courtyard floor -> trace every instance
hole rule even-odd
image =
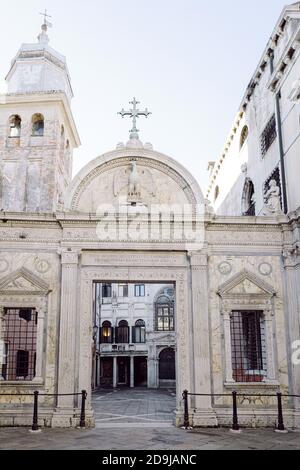
[[[94,395],[93,400],[96,422],[96,428],[87,430],[69,429],[43,429],[40,434],[30,434],[29,429],[19,428],[0,428],[0,450],[60,450],[64,449],[77,450],[214,450],[247,449],[254,450],[258,449],[275,450],[279,449],[300,450],[300,431],[292,431],[287,434],[278,434],[271,430],[254,429],[244,430],[240,435],[233,434],[227,429],[200,429],[187,431],[173,427],[173,421],[175,406],[175,394],[171,391],[151,391],[140,389],[123,390],[99,392]]]

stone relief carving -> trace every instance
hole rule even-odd
[[[7,260],[3,258],[1,258],[0,261],[0,273],[3,273],[7,271],[9,267],[9,264]]]
[[[244,298],[246,303],[252,300],[261,302],[263,297],[266,299],[273,297],[276,293],[272,286],[267,283],[256,275],[256,274],[246,270],[243,270],[221,285],[218,291],[219,295],[223,300],[227,298],[230,306],[230,299],[235,299],[239,302],[243,301],[243,293],[244,294],[251,294]],[[255,294],[260,294],[258,296]]]
[[[46,274],[50,269],[50,264],[47,260],[39,258],[35,261],[35,262],[34,266],[37,271],[42,274]]]
[[[258,269],[261,275],[265,276],[269,276],[272,273],[273,269],[271,265],[271,264],[264,262],[259,265]]]
[[[187,198],[190,203],[196,205],[196,200],[193,191],[187,184],[183,177],[170,167],[163,163],[149,158],[141,157],[136,157],[136,160],[140,166],[148,170],[145,174],[145,184],[149,189],[149,180],[152,176],[151,169],[155,169],[168,176],[177,183],[182,190],[186,195]],[[125,166],[128,167],[132,161],[132,157],[119,157],[95,168],[80,182],[72,198],[71,207],[72,211],[78,209],[79,202],[82,194],[87,187],[93,180],[106,171],[113,169],[119,169]],[[129,173],[126,177],[126,184],[127,186]],[[125,180],[123,174],[123,184]],[[118,185],[115,189],[115,192],[118,188]],[[151,191],[153,192],[154,185]]]
[[[145,197],[155,197],[156,193],[156,185],[154,179],[150,170],[145,168],[138,168],[136,160],[132,160],[129,167],[125,168],[121,168],[115,172],[113,185],[114,187],[114,196],[118,197],[126,187],[126,194],[128,202],[141,202]]]
[[[49,292],[49,288],[47,284],[41,279],[24,267],[6,276],[0,280],[0,291],[4,294],[16,294],[21,295],[26,293],[46,294]]]
[[[231,273],[232,271],[232,265],[228,262],[222,262],[218,265],[218,269],[221,275],[227,275]]]

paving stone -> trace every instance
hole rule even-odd
[[[187,431],[173,427],[173,411],[175,407],[175,397],[167,391],[150,391],[142,393],[138,390],[119,390],[113,394],[111,393],[102,394],[103,399],[99,400],[99,393],[94,396],[93,405],[96,412],[96,428],[87,430],[69,429],[43,429],[41,434],[33,435],[25,428],[0,428],[0,449],[37,450],[60,449],[129,450],[191,450],[248,449],[253,450],[260,449],[275,450],[279,449],[300,450],[300,430],[281,435],[277,434],[271,429],[253,429],[245,430],[239,435],[234,435],[227,429],[196,429]],[[104,417],[105,421],[101,421]]]

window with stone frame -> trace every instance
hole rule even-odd
[[[16,115],[14,115],[10,117],[9,122],[9,137],[12,138],[20,138],[21,134],[21,121],[22,123],[20,116]]]
[[[118,287],[118,296],[121,297],[128,297],[128,284],[119,284]]]
[[[110,283],[106,283],[102,284],[102,297],[105,298],[111,298],[112,296],[112,284]]]
[[[264,157],[275,140],[276,140],[277,136],[276,119],[274,114],[269,121],[266,126],[261,136],[261,152],[263,157]]]
[[[34,114],[32,118],[32,136],[36,136],[40,137],[44,135],[44,118],[42,114],[38,113],[36,114]]]
[[[128,322],[125,320],[121,320],[118,325],[119,326],[115,328],[115,343],[120,344],[128,344],[129,342],[129,329]]]
[[[230,323],[233,379],[237,382],[262,382],[266,376],[266,356],[265,333],[265,328],[263,316],[263,312],[259,311],[233,311],[231,315]]]
[[[247,125],[245,125],[242,130],[240,138],[240,150],[242,149],[244,145],[248,138],[249,134],[249,130]]]
[[[102,323],[102,327],[100,329],[100,343],[103,344],[111,344],[113,341],[113,329],[110,321],[105,321]]]
[[[135,297],[145,297],[145,285],[143,284],[136,284],[135,287]]]
[[[4,308],[3,329],[4,356],[2,359],[2,380],[9,381],[32,381],[36,374],[36,355],[37,333],[38,314],[34,308]]]
[[[146,325],[144,320],[137,320],[134,327],[132,327],[132,342],[135,343],[139,344],[147,342],[146,341]]]
[[[270,184],[271,180],[275,180],[277,185],[280,189],[280,202],[281,208],[283,207],[282,200],[282,193],[281,178],[280,171],[279,167],[276,167],[271,174],[267,180],[265,181],[263,189],[265,195],[270,188]]]
[[[174,320],[174,301],[165,295],[161,295],[157,300],[155,304],[156,318],[156,331],[174,331],[175,327]]]
[[[218,198],[220,193],[220,189],[219,186],[217,186],[215,187],[214,196],[214,202],[216,202]]]

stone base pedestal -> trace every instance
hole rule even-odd
[[[190,425],[194,427],[218,427],[218,422],[216,414],[214,410],[212,409],[206,409],[200,410],[196,409],[193,413],[190,414]]]
[[[80,421],[80,409],[71,409],[67,408],[65,409],[61,408],[56,410],[55,411],[52,418],[51,428],[74,428],[79,427]],[[87,410],[85,420],[86,428],[91,428],[95,426],[94,414],[92,410]]]
[[[207,409],[205,410],[191,410],[189,414],[189,423],[191,427],[218,427],[218,423],[216,414],[213,409]],[[182,427],[184,424],[184,414],[182,410],[176,412],[176,416],[175,421],[176,427]]]
[[[299,429],[300,429],[300,410],[297,409],[294,413],[294,428]]]

